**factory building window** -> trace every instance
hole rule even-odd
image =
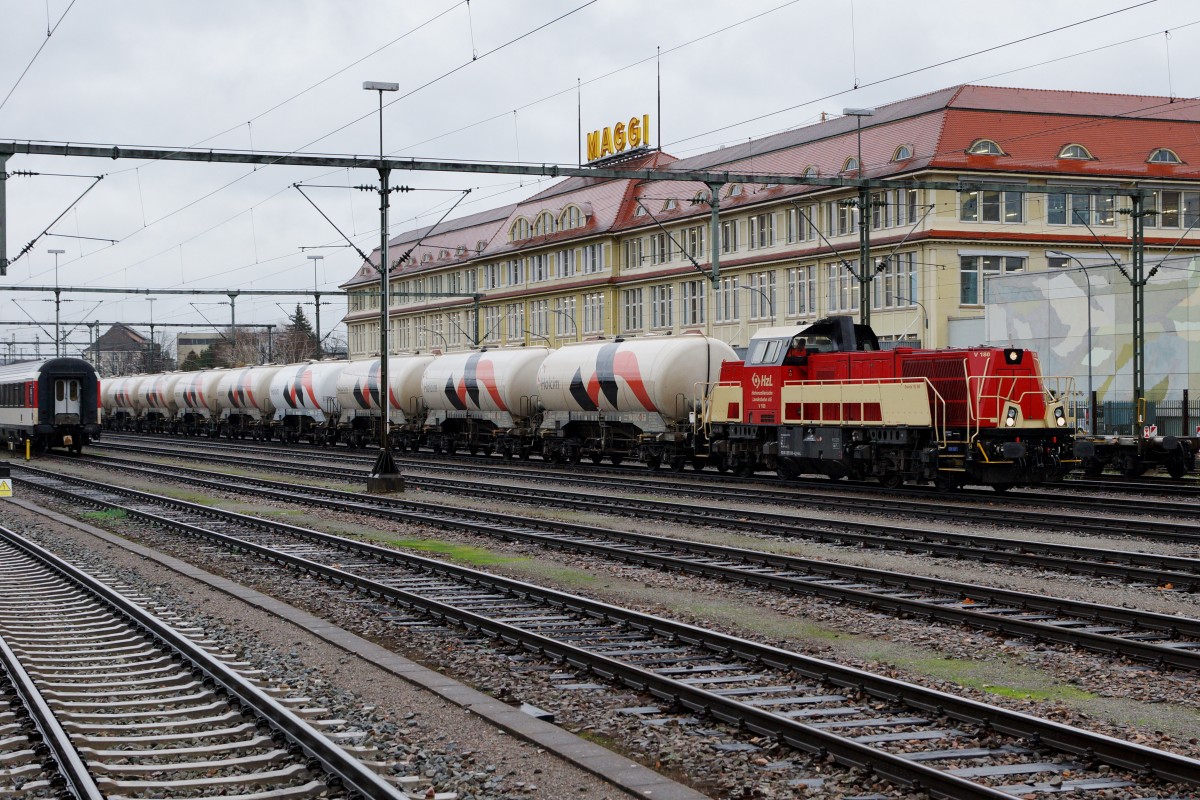
[[[995,142],[989,139],[979,139],[967,149],[968,154],[981,155],[1004,155],[1002,148]]]
[[[760,321],[773,319],[776,300],[776,274],[774,270],[751,273],[749,277],[749,289],[747,293],[749,297],[749,317],[751,321]]]
[[[524,284],[524,259],[513,259],[507,262],[507,271],[506,276],[508,286],[518,286]]]
[[[576,316],[577,305],[576,298],[572,297],[560,297],[555,300],[556,333],[557,337],[577,337],[579,332]]]
[[[684,281],[681,287],[681,325],[703,325],[706,321],[706,282],[702,280]]]
[[[997,255],[993,256],[960,256],[961,277],[960,304],[965,305],[981,305],[987,302],[987,279],[1002,274],[1025,271],[1025,258],[1021,257]]]
[[[640,238],[630,239],[624,242],[625,265],[627,269],[634,269],[640,267],[643,262],[643,240]]]
[[[543,253],[529,256],[529,279],[530,283],[542,282],[548,280],[551,276],[551,271],[550,262],[552,258],[551,254]]]
[[[989,222],[1018,223],[1023,222],[1023,193],[1016,191],[973,191],[961,193],[961,212],[960,219],[965,222]]]
[[[653,328],[673,328],[673,306],[674,292],[672,284],[651,286],[651,324]]]
[[[720,226],[721,240],[721,252],[726,254],[736,252],[738,248],[738,220],[726,220],[721,222]]]
[[[737,276],[726,276],[720,278],[714,291],[715,321],[719,323],[737,322],[740,318],[738,302],[738,290],[739,280]]]
[[[815,314],[817,310],[817,289],[816,266],[805,266],[787,269],[787,278],[788,316],[805,316]]]
[[[787,241],[791,243],[811,240],[817,238],[816,220],[817,208],[814,204],[802,207],[790,207],[786,213]]]
[[[835,313],[840,312],[853,312],[859,308],[859,282],[853,273],[857,268],[857,260],[846,263],[831,263],[826,266],[828,301],[828,310]]]
[[[1145,218],[1147,227],[1190,229],[1200,224],[1200,192],[1167,190],[1157,190],[1144,204],[1145,210],[1157,210],[1157,215],[1149,215]]]
[[[703,259],[705,252],[705,234],[706,228],[703,226],[692,226],[685,230],[683,238],[683,244],[691,258],[697,260]]]
[[[660,232],[649,236],[650,250],[650,263],[654,265],[666,263],[671,260],[671,243],[670,239],[665,232]]]
[[[768,212],[751,216],[749,220],[749,249],[760,249],[774,246],[774,215]]]
[[[1114,197],[1058,192],[1046,194],[1046,211],[1048,224],[1061,225],[1113,225],[1115,221]]]
[[[604,269],[604,245],[600,244],[585,245],[582,249],[582,258],[581,271],[586,274],[598,273]]]
[[[556,277],[562,279],[574,277],[576,273],[576,251],[572,249],[565,249],[558,252],[556,257],[555,274]]]
[[[622,295],[623,313],[622,317],[623,331],[629,332],[640,331],[644,329],[644,288],[624,289]]]
[[[872,308],[883,309],[915,307],[915,299],[917,295],[917,274],[914,268],[915,264],[913,251],[891,255],[885,259],[875,259],[876,271],[872,286]]]
[[[484,264],[483,271],[483,289],[493,289],[497,288],[501,285],[502,267],[501,263]]]
[[[502,313],[503,309],[499,306],[491,306],[484,309],[484,333],[483,338],[484,342],[499,342],[501,334],[501,325],[503,320]]]
[[[547,338],[549,334],[549,301],[544,299],[543,300],[531,301],[529,307],[529,327],[530,333],[536,337],[543,339]]]
[[[597,292],[585,294],[583,298],[583,333],[589,335],[604,334],[604,293]]]
[[[524,303],[511,303],[506,306],[505,313],[507,329],[506,333],[506,337],[509,343],[525,342]]]

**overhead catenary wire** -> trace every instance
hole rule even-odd
[[[72,0],[52,28],[49,24],[49,9],[47,4],[47,32],[45,38],[4,98],[0,103],[0,110],[2,110],[34,64],[51,38],[74,5],[77,0]]]

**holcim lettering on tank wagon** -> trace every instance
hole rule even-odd
[[[659,413],[669,424],[687,416],[704,384],[717,380],[722,361],[737,360],[736,353],[725,342],[698,334],[687,334],[679,336],[638,338],[622,341],[602,341],[568,345],[553,353],[542,363],[538,376],[538,394],[546,411],[572,412],[593,411]]]
[[[404,422],[406,415],[416,414],[423,405],[422,392],[422,376],[435,357],[431,355],[393,356],[388,361],[390,418],[396,422]],[[378,411],[380,406],[379,387],[380,362],[378,358],[353,362],[342,371],[336,383],[336,396],[343,412],[353,411],[360,412]]]
[[[217,412],[236,411],[256,419],[270,416],[276,409],[270,398],[269,391],[272,380],[282,367],[273,365],[267,366],[248,367],[231,370],[222,377],[216,388]]]
[[[435,359],[426,369],[421,384],[423,399],[430,409],[444,411],[508,412],[515,417],[533,412],[537,393],[537,376],[539,367],[551,351],[543,347],[507,350],[492,350],[444,355]]]
[[[282,367],[271,380],[269,390],[270,402],[274,404],[276,419],[297,413],[310,416],[319,422],[324,422],[327,415],[336,415],[339,410],[336,387],[338,376],[350,365],[348,361],[318,362]]]

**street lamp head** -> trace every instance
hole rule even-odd
[[[859,117],[868,116],[872,116],[876,113],[874,108],[844,108],[842,113],[846,116],[854,116]]]
[[[363,89],[366,90],[385,91],[394,92],[399,90],[399,84],[391,82],[365,81],[363,83]]]
[[[322,255],[308,255],[307,259],[315,261],[323,259],[325,257]]]
[[[65,254],[66,251],[62,249],[47,249],[47,253],[56,255]]]

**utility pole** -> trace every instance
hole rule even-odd
[[[857,176],[860,182],[857,199],[850,202],[856,206],[858,211],[859,245],[858,273],[856,276],[860,285],[860,322],[864,325],[870,325],[871,303],[871,285],[875,272],[874,265],[870,263],[870,241],[869,237],[870,217],[870,190],[865,181],[862,151],[861,121],[863,116],[874,116],[874,108],[847,108],[842,112],[847,116],[855,116],[857,123]]]
[[[322,347],[321,326],[320,317],[321,295],[318,289],[317,270],[318,262],[323,260],[324,256],[320,255],[310,255],[306,257],[313,262],[314,274],[314,289],[313,293],[315,312],[315,320],[317,344],[317,358],[320,359],[322,354]]]

